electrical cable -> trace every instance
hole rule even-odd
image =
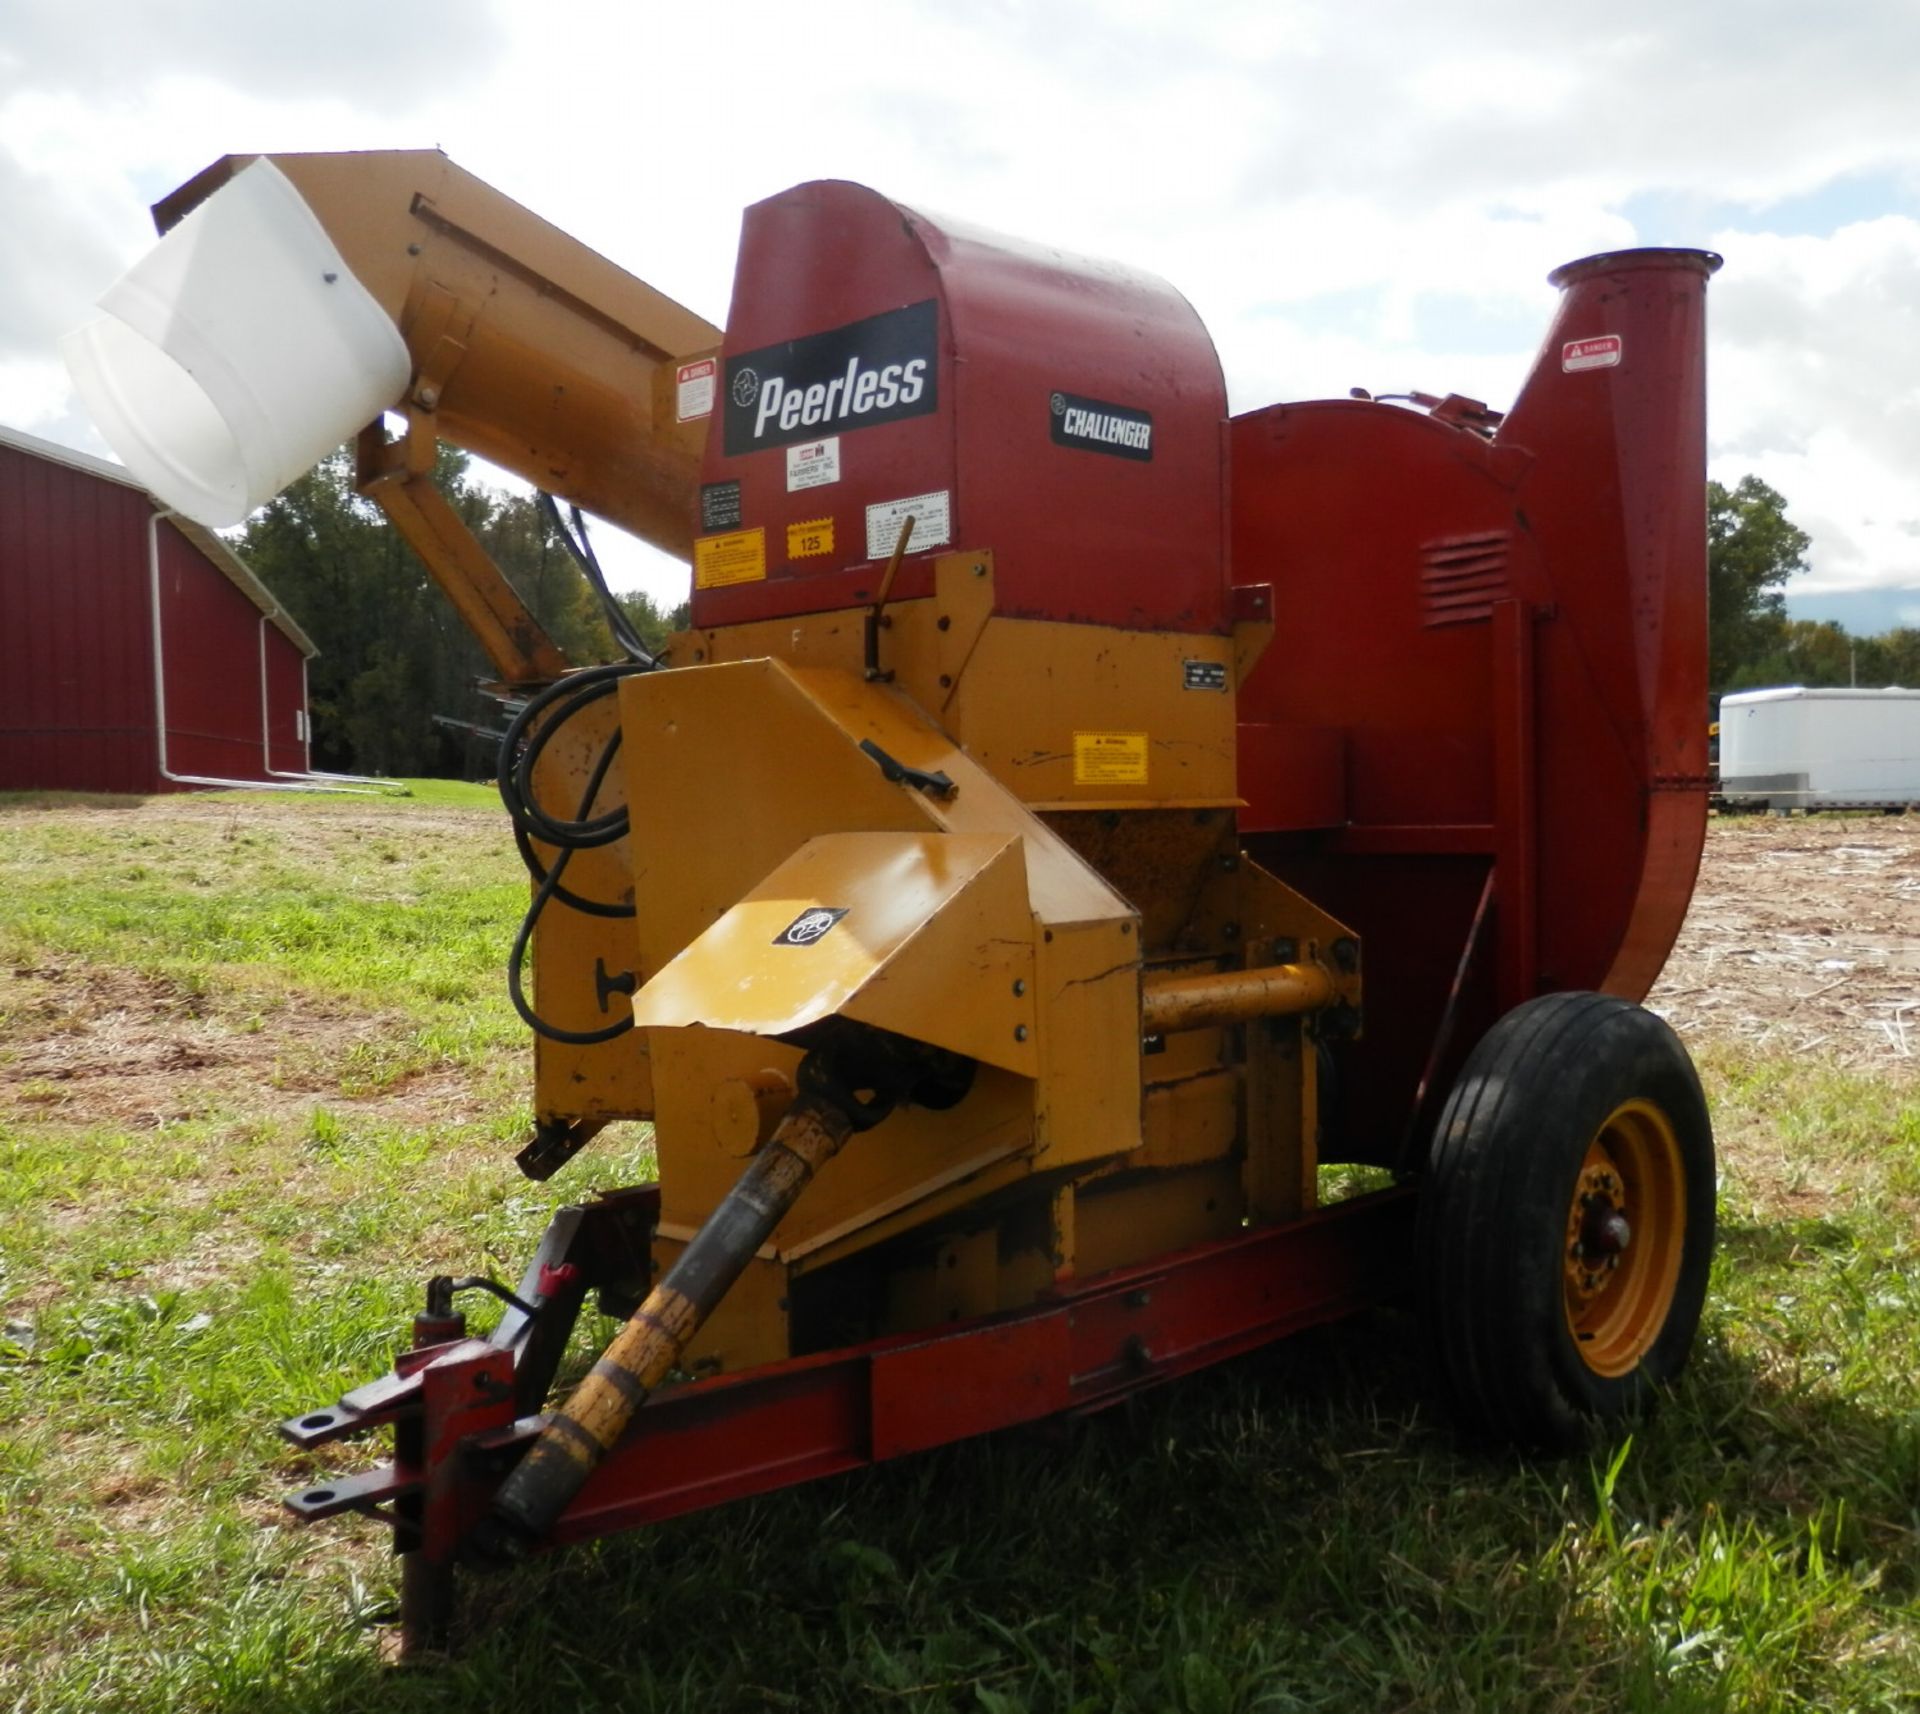
[[[657,667],[658,662],[633,629],[631,619],[613,595],[591,544],[584,515],[579,507],[570,503],[572,529],[562,520],[557,502],[549,492],[539,490],[537,504],[567,550],[598,596],[610,632],[616,644],[630,660]]]

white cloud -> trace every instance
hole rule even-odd
[[[46,432],[72,418],[35,356],[149,240],[144,204],[228,150],[442,145],[462,164],[709,318],[724,319],[740,208],[810,176],[856,177],[912,205],[1161,272],[1187,294],[1216,336],[1236,409],[1365,386],[1463,391],[1506,403],[1554,310],[1547,270],[1580,254],[1642,242],[1713,242],[1730,260],[1711,292],[1714,471],[1771,480],[1816,538],[1814,567],[1827,586],[1920,581],[1914,376],[1920,135],[1911,68],[1920,58],[1920,9],[1907,0],[1861,0],[1841,9],[1620,0],[1603,16],[1515,0],[1372,0],[1362,9],[1327,0],[981,0],[963,9],[920,0],[668,5],[647,1],[338,0],[321,15],[250,0],[14,0],[0,52],[0,194],[12,216],[0,245],[0,417]],[[1908,205],[1814,238],[1767,230],[1771,206],[1843,179],[1907,188]],[[1661,231],[1635,232],[1636,211],[1659,205]]]
[[[0,50],[0,95],[10,88],[70,93],[108,106],[142,83],[188,72],[237,88],[257,87],[280,99],[312,97],[350,88],[369,109],[415,105],[425,84],[460,86],[471,71],[496,59],[502,42],[498,21],[489,10],[457,0],[331,0],[322,12],[266,0],[97,0],[83,7],[70,0],[10,0],[5,44]]]
[[[1714,289],[1711,398],[1715,473],[1728,480],[1750,469],[1788,497],[1794,517],[1815,536],[1807,592],[1920,583],[1920,360],[1920,220],[1891,216],[1848,226],[1824,239],[1729,231],[1714,239],[1730,262]]]

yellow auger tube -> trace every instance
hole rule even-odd
[[[119,403],[114,415],[135,446],[115,445],[134,467],[172,473],[193,517],[196,491],[212,506],[223,446],[245,454],[245,481],[224,497],[240,517],[341,443],[386,409],[425,419],[434,433],[677,555],[690,552],[692,505],[706,429],[705,395],[678,387],[680,365],[716,352],[721,334],[711,325],[433,151],[225,156],[154,207],[163,243],[102,301],[109,315],[132,319],[94,353],[94,393]],[[330,324],[346,315],[343,338],[365,358],[370,395],[344,394],[327,413],[311,409],[297,375],[266,402],[224,383],[236,366],[257,380],[276,349],[301,349],[314,321]],[[263,437],[274,444],[270,460],[254,454]]]

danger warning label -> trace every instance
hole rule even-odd
[[[1148,735],[1143,733],[1075,732],[1073,736],[1073,776],[1075,784],[1084,786],[1143,785],[1148,783]]]
[[[684,422],[709,417],[713,408],[717,371],[717,359],[707,358],[679,365],[676,371],[676,415],[678,421]]]
[[[1571,373],[1616,366],[1621,363],[1623,355],[1623,341],[1620,335],[1605,335],[1564,342],[1562,349],[1562,371]]]

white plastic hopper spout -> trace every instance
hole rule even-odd
[[[408,349],[393,321],[359,281],[297,189],[271,160],[255,160],[188,215],[98,300],[101,314],[61,341],[62,353],[92,417],[132,473],[167,506],[211,529],[236,525],[404,395],[412,367]]]

